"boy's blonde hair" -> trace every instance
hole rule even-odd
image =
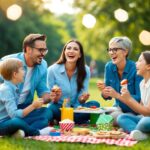
[[[18,72],[19,68],[23,66],[22,61],[16,58],[9,58],[5,60],[0,62],[0,73],[5,80],[11,80],[14,72]]]

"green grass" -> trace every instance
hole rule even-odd
[[[137,144],[131,147],[121,147],[113,145],[99,144],[90,144],[72,143],[57,143],[45,142],[32,140],[22,139],[17,139],[5,137],[0,139],[0,150],[78,150],[76,149],[85,150],[109,150],[107,149],[116,150],[142,150],[147,149],[145,150],[150,150],[150,143],[149,141],[150,139],[145,141],[140,142]]]
[[[4,137],[6,138],[0,138],[0,150],[78,150],[76,149],[85,150],[109,150],[107,149],[116,150],[142,150],[147,149],[145,150],[150,150],[150,141],[149,143],[150,138],[147,140],[140,142],[132,147],[121,147],[113,145],[99,144],[98,145],[94,144],[90,144],[72,143],[54,143],[38,141],[26,139],[16,139],[8,137]],[[99,101],[101,104],[101,106],[112,106],[113,101],[110,101],[106,102],[100,97],[100,93],[97,88],[96,85],[96,83],[98,79],[94,78],[96,79],[91,79],[90,84],[89,90],[91,97],[90,95],[90,99],[94,99]]]
[[[104,107],[108,106],[112,106],[114,102],[114,100],[110,100],[106,101],[101,97],[101,94],[97,87],[96,82],[97,84],[98,78],[92,78],[90,81],[89,89],[90,97],[89,99],[92,100],[98,100],[96,101],[100,102],[101,106]]]

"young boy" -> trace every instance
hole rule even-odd
[[[0,62],[0,73],[1,75],[4,79],[4,83],[0,84],[0,135],[13,135],[21,137],[27,136],[44,135],[48,135],[51,129],[50,127],[47,127],[43,129],[39,130],[30,125],[26,120],[27,115],[34,110],[40,108],[43,104],[43,100],[41,99],[35,101],[27,107],[23,109],[18,109],[17,106],[17,102],[19,98],[19,91],[17,87],[19,83],[23,82],[25,73],[23,67],[22,61],[16,58],[10,58]],[[43,120],[45,121],[45,125],[47,125],[48,120]],[[42,117],[40,121],[39,119],[39,123],[42,119],[46,119]],[[34,121],[35,120],[31,121],[34,122]]]

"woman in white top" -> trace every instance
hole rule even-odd
[[[140,56],[136,64],[137,74],[143,77],[144,78],[141,82],[140,84],[141,96],[141,101],[142,102],[138,103],[135,101],[133,101],[133,96],[132,98],[129,92],[126,88],[122,88],[121,93],[121,95],[118,95],[122,97],[120,100],[131,108],[136,112],[140,114],[142,114],[141,115],[125,114],[120,115],[117,119],[117,121],[120,127],[123,128],[124,131],[129,132],[132,138],[136,140],[143,140],[147,138],[148,137],[146,133],[150,133],[150,51],[144,51]]]

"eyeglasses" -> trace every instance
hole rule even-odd
[[[126,50],[122,48],[109,48],[108,47],[107,52],[111,52],[115,53],[119,50]]]
[[[32,47],[30,48],[35,48],[36,49],[42,54],[47,54],[48,53],[48,49],[46,48],[40,48]]]

